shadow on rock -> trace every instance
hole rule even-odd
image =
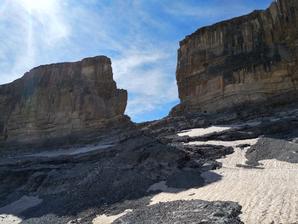
[[[113,147],[76,155],[54,157],[27,157],[12,163],[0,164],[0,177],[2,181],[0,185],[0,207],[10,205],[24,196],[35,197],[43,201],[41,203],[17,212],[12,208],[9,213],[23,218],[23,223],[64,223],[80,217],[80,223],[90,223],[96,214],[102,214],[109,210],[109,207],[118,205],[120,210],[126,209],[123,205],[127,201],[127,209],[134,205],[143,206],[149,203],[148,197],[152,196],[153,192],[147,190],[153,185],[164,180],[169,187],[184,190],[190,188],[201,187],[204,183],[204,179],[200,176],[205,159],[193,160],[187,152],[178,147],[171,146],[163,143],[154,138],[135,133],[133,137],[123,140]],[[218,181],[220,176],[213,180]]]

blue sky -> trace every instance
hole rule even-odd
[[[7,83],[22,76],[25,72],[36,66],[55,62],[74,61],[87,57],[99,55],[105,55],[111,58],[114,74],[118,87],[127,89],[129,93],[129,100],[126,112],[135,122],[157,119],[167,115],[170,109],[179,102],[175,78],[177,51],[180,40],[200,27],[212,24],[219,21],[248,13],[256,9],[263,9],[270,5],[271,0],[120,0],[0,0],[0,84]]]

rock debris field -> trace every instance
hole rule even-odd
[[[184,145],[201,146],[219,146],[232,147],[235,152],[217,160],[223,167],[213,170],[209,170],[200,174],[206,182],[204,186],[196,188],[182,189],[167,186],[166,181],[162,181],[151,185],[148,191],[162,191],[150,198],[150,206],[156,205],[167,202],[200,200],[211,201],[230,201],[237,202],[242,208],[241,221],[248,224],[261,223],[267,224],[276,223],[297,223],[298,217],[298,165],[297,161],[298,145],[294,137],[291,142],[274,136],[274,138],[262,136],[255,138],[249,138],[237,140],[217,140],[222,136],[226,136],[228,132],[233,133],[244,128],[253,129],[262,129],[262,123],[258,121],[254,121],[238,125],[211,126],[206,128],[198,128],[182,131],[176,134],[181,137],[186,136],[191,137],[191,139],[203,139],[208,138],[208,141],[189,141]],[[133,210],[126,210],[125,212],[112,216],[102,215],[93,220],[93,223],[125,223],[118,220],[126,220],[130,213],[133,214]],[[266,150],[271,150],[275,158],[265,159],[262,158],[262,153],[268,157]],[[277,122],[275,125],[280,125],[280,118],[268,118],[268,121]]]

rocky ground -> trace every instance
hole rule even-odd
[[[245,223],[298,223],[298,193],[297,189],[298,179],[298,166],[297,162],[298,154],[297,134],[298,126],[297,119],[298,111],[294,108],[286,108],[286,110],[276,111],[272,114],[264,114],[257,116],[252,116],[245,119],[232,119],[228,122],[216,122],[218,119],[213,119],[215,125],[202,128],[195,128],[183,131],[165,138],[171,139],[173,145],[180,144],[186,145],[188,150],[192,151],[195,158],[202,148],[209,147],[212,152],[218,147],[233,148],[234,153],[230,154],[223,158],[216,161],[222,165],[217,169],[212,171],[207,171],[201,174],[206,184],[199,188],[190,188],[177,192],[169,186],[162,186],[163,192],[155,196],[151,200],[151,204],[180,200],[195,200],[197,199],[211,201],[231,201],[238,202],[242,207],[241,220]]]
[[[81,147],[65,149],[48,149],[35,153],[31,150],[23,151],[12,151],[1,158],[0,165],[0,177],[2,181],[0,185],[0,213],[3,214],[1,223],[5,223],[12,216],[4,216],[5,214],[17,217],[13,223],[18,223],[20,219],[24,223],[64,223],[79,219],[78,223],[91,223],[94,218],[111,207],[117,205],[111,212],[115,212],[120,205],[121,210],[126,208],[121,202],[126,201],[126,207],[133,208],[148,205],[154,192],[147,191],[155,182],[168,181],[171,186],[178,188],[203,186],[204,181],[200,176],[203,158],[199,161],[193,160],[188,153],[180,148],[163,143],[150,135],[146,135],[141,131],[136,129],[128,131],[123,135],[115,134],[114,137],[109,136],[109,141],[105,140],[92,145]],[[220,147],[219,152],[224,155],[227,151]],[[212,160],[212,156],[208,155],[205,160]],[[191,181],[181,178],[176,177],[189,177]]]
[[[146,224],[153,223],[183,223],[187,224],[192,223],[223,223],[238,224],[242,223],[238,217],[240,209],[240,207],[237,203],[221,202],[209,202],[197,200],[191,201],[176,201],[165,203],[161,203],[143,208],[137,209],[133,212],[128,213],[114,221],[113,224],[124,224],[142,223]]]
[[[297,118],[298,112],[294,107],[276,111],[269,114],[262,114],[247,116],[229,114],[224,117],[201,115],[170,118],[148,123],[139,124],[134,128],[109,133],[109,137],[103,137],[95,144],[59,149],[48,149],[36,151],[14,151],[4,153],[0,160],[0,223],[134,223],[173,223],[174,219],[181,223],[252,223],[273,223],[295,223],[298,219],[297,173],[298,149],[297,140],[298,122]]]

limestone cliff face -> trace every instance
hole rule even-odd
[[[198,30],[180,42],[180,48],[178,52],[178,62],[176,75],[181,103],[171,113],[184,112],[213,112],[243,106],[247,106],[251,103],[256,104],[269,104],[290,101],[297,99],[298,71],[298,0],[280,0],[273,3],[266,11],[255,11],[248,15],[221,22]]]
[[[23,77],[11,83],[0,86],[0,145],[12,143],[31,143],[47,141],[57,138],[61,138],[74,135],[79,136],[93,132],[113,123],[115,123],[125,120],[124,112],[127,104],[127,90],[117,89],[113,76],[110,58],[103,56],[83,59],[82,61],[71,63],[62,63],[39,66],[26,73]]]

